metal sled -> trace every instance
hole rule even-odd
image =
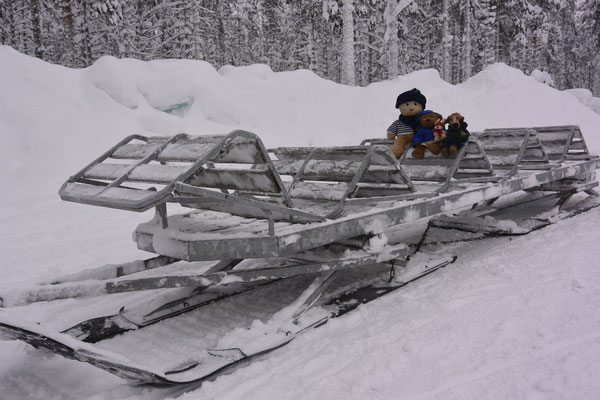
[[[578,127],[558,127],[495,129],[473,134],[454,158],[429,157],[414,160],[407,152],[397,161],[384,140],[370,139],[357,146],[321,148],[309,147],[281,147],[268,150],[255,134],[238,130],[227,135],[155,137],[129,136],[66,181],[59,191],[62,200],[139,212],[155,208],[154,218],[136,228],[133,235],[138,248],[157,255],[145,261],[106,266],[63,276],[48,282],[0,294],[3,307],[34,302],[135,291],[161,292],[150,302],[125,307],[117,313],[84,321],[54,336],[43,329],[0,316],[0,333],[97,366],[135,382],[169,384],[199,381],[224,367],[285,344],[296,335],[360,304],[359,298],[373,299],[455,260],[451,256],[419,267],[409,264],[415,249],[385,236],[421,219],[432,219],[431,226],[517,235],[551,222],[553,217],[526,227],[496,222],[503,210],[530,202],[553,199],[557,217],[565,217],[584,208],[566,211],[563,207],[578,192],[597,198],[595,172],[599,159],[590,154]],[[198,309],[208,310],[258,292],[271,292],[272,301],[285,301],[286,319],[293,324],[288,338],[279,338],[262,348],[208,349],[201,361],[154,372],[132,362],[123,363],[91,347],[73,345],[72,338],[93,343]],[[185,212],[170,214],[167,208],[169,203],[185,207]],[[170,266],[187,262],[185,272],[171,273]],[[196,269],[193,262],[215,260],[209,268]],[[316,313],[316,304],[330,313]],[[394,278],[397,270],[404,278]],[[599,204],[594,200],[585,207]]]

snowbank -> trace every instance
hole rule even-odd
[[[126,135],[137,133],[148,135],[197,134],[223,134],[238,128],[256,132],[268,147],[283,145],[353,145],[368,137],[381,137],[398,112],[393,108],[397,94],[417,86],[428,98],[428,107],[446,115],[457,110],[465,115],[472,131],[488,128],[564,124],[579,124],[592,151],[600,152],[600,137],[595,136],[600,117],[570,93],[560,92],[504,64],[495,64],[459,86],[443,82],[436,70],[424,70],[364,87],[348,87],[324,80],[307,70],[275,73],[264,65],[215,69],[205,62],[168,60],[148,62],[104,57],[87,69],[75,70],[45,63],[0,45],[0,182],[3,188],[0,211],[1,288],[36,281],[98,265],[149,257],[135,249],[129,235],[138,222],[149,220],[150,216],[60,202],[56,192],[66,179]],[[498,241],[490,254],[473,253],[460,263],[402,292],[319,329],[269,358],[208,385],[185,398],[497,398],[597,398],[600,351],[598,316],[600,286],[596,274],[599,213],[592,212],[564,224],[515,241]],[[89,366],[51,356],[44,357],[20,342],[0,342],[0,390],[5,398],[162,398],[161,392],[124,386],[121,380]],[[58,328],[77,322],[72,320],[114,311],[90,298],[33,305],[26,310]],[[571,254],[562,229],[573,232],[578,250]]]
[[[564,91],[565,92],[570,94],[576,98],[584,105],[588,107],[600,115],[600,97],[594,97],[590,90],[584,89],[569,89]]]
[[[245,129],[257,133],[268,147],[283,145],[353,145],[368,137],[383,137],[386,129],[397,116],[394,106],[397,93],[417,86],[428,98],[428,107],[445,115],[458,110],[465,115],[472,131],[486,128],[562,124],[579,124],[594,150],[600,141],[591,134],[600,121],[600,117],[568,94],[553,89],[503,64],[495,64],[461,85],[454,86],[443,81],[436,70],[424,70],[364,87],[348,87],[324,80],[307,70],[275,73],[263,64],[240,67],[225,66],[218,71],[204,61],[166,60],[147,62],[105,56],[87,69],[75,70],[45,63],[2,46],[0,50],[0,63],[4,72],[0,75],[0,132],[2,143],[0,154],[3,184],[15,186],[1,202],[21,202],[25,199],[56,199],[56,191],[62,182],[110,146],[128,134],[171,135],[182,132],[193,134],[223,134],[235,129]],[[34,191],[28,184],[37,179]]]

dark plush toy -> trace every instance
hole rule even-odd
[[[470,134],[467,129],[468,124],[464,121],[464,117],[459,113],[454,113],[447,117],[446,121],[448,125],[448,128],[446,132],[446,136],[442,141],[442,146],[441,153],[443,157],[454,156],[458,153],[458,151],[466,142]]]

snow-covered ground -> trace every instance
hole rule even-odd
[[[194,134],[221,134],[240,128],[256,132],[268,147],[283,145],[353,145],[368,137],[384,137],[386,127],[398,116],[393,106],[398,93],[416,86],[428,97],[428,107],[445,115],[458,110],[465,115],[471,131],[497,127],[579,124],[592,152],[600,153],[600,116],[570,94],[557,91],[506,65],[495,64],[459,86],[443,82],[435,70],[425,70],[362,88],[342,86],[319,78],[309,71],[274,73],[264,65],[215,69],[202,61],[141,61],[104,58],[85,70],[72,70],[26,57],[5,46],[0,48],[0,222],[0,290],[103,264],[149,257],[136,249],[130,234],[137,224],[151,218],[151,213],[137,214],[61,202],[56,191],[69,176],[128,134],[167,135],[183,132]],[[206,398],[315,399],[600,399],[600,253],[599,240],[600,210],[594,210],[523,237],[495,239],[461,249],[457,263],[305,335],[275,353],[182,396],[186,399]],[[93,367],[36,350],[20,342],[0,341],[0,391],[2,399],[154,398],[168,394],[160,390],[127,386],[122,380]],[[89,298],[14,308],[25,318],[61,329],[69,326],[88,314],[116,311]]]

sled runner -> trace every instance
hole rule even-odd
[[[428,218],[430,228],[464,230],[488,235],[522,234],[599,205],[595,176],[598,158],[590,154],[578,127],[559,127],[495,129],[473,134],[453,159],[429,156],[416,160],[405,153],[397,161],[384,141],[371,139],[358,146],[266,148],[256,134],[238,130],[227,135],[155,137],[129,136],[67,180],[58,192],[63,200],[136,212],[156,209],[153,219],[136,227],[133,236],[138,248],[156,254],[147,260],[106,266],[61,276],[47,282],[12,288],[0,294],[2,307],[80,297],[104,299],[114,293],[137,292],[141,299],[57,332],[22,320],[0,309],[0,337],[21,340],[71,359],[87,362],[134,383],[173,384],[200,382],[226,369],[286,344],[305,331],[315,328],[367,301],[373,300],[456,260],[452,254],[424,254],[418,239],[410,243],[396,237],[398,232]],[[150,351],[134,350],[147,339],[165,346],[190,346],[199,352],[182,359],[178,351],[163,350],[158,363]],[[185,211],[172,214],[167,211],[170,203]]]

